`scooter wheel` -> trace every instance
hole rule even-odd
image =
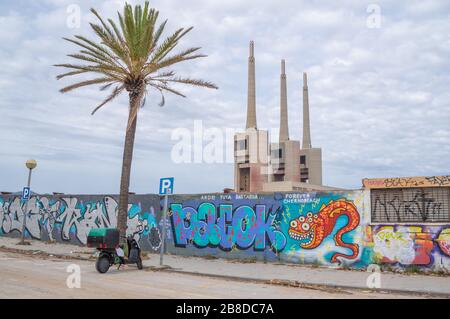
[[[140,271],[141,270],[143,269],[143,265],[141,257],[139,257],[137,261],[137,267]]]
[[[106,256],[101,256],[103,257],[98,258],[96,262],[96,270],[100,273],[105,273],[109,270],[110,264],[109,258]]]

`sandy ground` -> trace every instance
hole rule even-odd
[[[412,298],[410,296],[359,291],[341,291],[341,292],[270,285],[211,278],[185,274],[171,273],[151,270],[147,268],[139,272],[135,266],[128,266],[120,270],[112,267],[107,274],[100,274],[96,272],[93,261],[56,259],[52,257],[36,255],[29,255],[7,252],[0,252],[0,298],[192,298],[316,298]],[[67,271],[67,267],[72,264],[79,265],[81,270],[81,288],[68,288],[66,283],[68,276],[72,274]]]

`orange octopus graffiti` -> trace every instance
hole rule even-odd
[[[337,258],[342,257],[349,259],[353,259],[357,258],[359,251],[359,247],[357,244],[347,243],[342,240],[343,235],[353,230],[359,225],[360,219],[357,209],[353,203],[344,199],[339,199],[322,206],[318,213],[307,212],[306,216],[301,216],[290,221],[290,225],[288,233],[291,238],[300,242],[300,247],[307,249],[313,249],[317,247],[322,243],[324,239],[332,233],[338,218],[344,215],[349,219],[345,226],[338,230],[334,237],[335,242],[337,246],[345,247],[351,249],[352,255],[347,255],[340,253],[334,253],[330,261],[334,263],[339,262]]]

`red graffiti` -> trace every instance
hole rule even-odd
[[[360,218],[357,209],[353,203],[344,199],[339,200],[332,201],[326,205],[322,206],[318,213],[314,214],[311,212],[290,221],[289,235],[292,239],[300,241],[300,246],[305,249],[313,249],[319,246],[327,236],[331,234],[338,218],[343,215],[347,216],[348,221],[345,226],[338,230],[334,238],[336,245],[351,249],[352,255],[347,255],[340,253],[336,253],[330,258],[333,263],[338,262],[337,257],[343,257],[349,259],[353,259],[357,258],[359,251],[359,246],[355,244],[345,243],[342,239],[343,235],[355,229],[359,224]]]

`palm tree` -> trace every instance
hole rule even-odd
[[[178,63],[207,56],[198,53],[200,47],[195,47],[173,54],[172,52],[181,38],[185,36],[192,28],[180,28],[162,41],[161,37],[166,26],[167,20],[157,25],[159,11],[149,7],[150,2],[146,1],[143,9],[139,4],[134,8],[126,3],[122,14],[118,12],[119,28],[111,18],[106,21],[92,8],[91,12],[99,19],[99,24],[89,23],[98,38],[98,43],[78,34],[74,39],[63,38],[80,47],[79,53],[67,55],[72,58],[82,61],[86,64],[59,64],[54,66],[70,69],[69,72],[57,76],[58,80],[67,77],[87,74],[96,76],[88,80],[84,79],[77,83],[65,87],[59,91],[63,93],[83,87],[94,85],[101,85],[100,90],[111,90],[110,95],[92,111],[92,115],[109,102],[125,91],[129,94],[129,108],[123,155],[123,159],[120,188],[118,219],[117,227],[122,235],[126,234],[128,201],[131,168],[138,111],[145,103],[145,98],[149,89],[153,89],[161,95],[160,107],[164,105],[164,93],[168,92],[184,97],[182,93],[172,87],[171,84],[178,83],[217,89],[214,84],[206,81],[176,76],[175,72],[168,68]]]

